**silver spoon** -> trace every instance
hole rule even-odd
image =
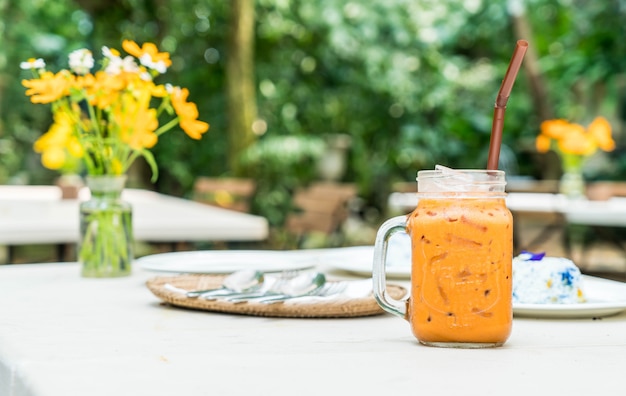
[[[286,298],[290,298],[307,295],[314,292],[325,284],[326,280],[325,275],[321,273],[305,273],[295,277],[290,280],[282,282],[277,281],[277,285],[261,295],[238,296],[234,297],[227,297],[226,300],[231,302],[238,303],[252,301],[262,302],[266,303],[274,299],[281,300]]]
[[[241,270],[232,273],[225,278],[220,288],[188,291],[185,296],[192,298],[202,297],[207,299],[211,297],[226,295],[237,293],[250,292],[258,290],[262,287],[264,280],[264,274],[257,270]]]
[[[299,300],[303,299],[320,297],[322,298],[326,297],[335,296],[344,292],[347,288],[349,282],[343,281],[345,282],[327,282],[319,287],[315,289],[310,292],[303,295],[291,296],[277,297],[272,299],[268,299],[256,300],[259,302],[266,304],[273,304],[289,300]]]
[[[284,283],[285,283],[297,276],[299,271],[283,271],[278,277],[270,278],[266,278],[263,285],[257,289],[249,291],[216,296],[217,299],[228,300],[235,299],[242,300],[253,297],[258,297],[279,293]]]

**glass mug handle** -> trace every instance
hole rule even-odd
[[[397,232],[406,232],[407,216],[397,216],[387,220],[382,224],[377,233],[375,242],[373,264],[373,288],[374,296],[377,302],[382,309],[390,313],[405,319],[407,313],[406,300],[397,300],[390,297],[386,291],[386,275],[385,271],[388,245],[389,239]]]

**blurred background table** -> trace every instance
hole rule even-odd
[[[624,264],[626,259],[626,250],[624,237],[626,225],[626,198],[614,196],[603,200],[578,199],[573,200],[556,193],[534,192],[509,192],[505,201],[514,218],[514,243],[516,254],[522,250],[537,251],[544,251],[553,256],[561,255],[572,258],[582,267],[587,269],[593,265],[591,255],[592,248],[597,244],[601,248],[595,249],[604,255],[598,259],[593,259],[602,270],[608,269],[624,275],[626,271]],[[416,192],[395,192],[390,195],[388,203],[390,210],[394,213],[409,213],[416,207],[418,200]],[[606,259],[609,249],[611,254]]]
[[[130,277],[111,279],[86,279],[79,276],[80,268],[74,262],[0,266],[0,354],[0,395],[31,396],[222,395],[270,394],[275,395],[375,395],[446,394],[483,395],[501,394],[526,396],[536,393],[562,395],[623,394],[626,385],[623,380],[624,357],[626,352],[626,313],[601,319],[514,319],[512,336],[504,347],[485,350],[468,350],[433,348],[419,345],[411,333],[408,323],[389,314],[369,317],[334,319],[300,319],[257,317],[214,313],[177,308],[162,304],[144,285],[147,280],[160,274],[135,267]],[[363,279],[321,265],[316,269],[325,272],[329,279]],[[405,285],[406,281],[393,281]]]
[[[125,189],[121,197],[132,204],[133,210],[133,233],[136,241],[159,243],[224,241],[228,242],[261,241],[268,237],[268,221],[262,217],[206,205],[189,200],[140,189]],[[79,199],[62,199],[60,187],[52,186],[14,186],[2,185],[0,189],[0,245],[11,246],[31,244],[50,244],[59,245],[76,243],[79,235],[79,202],[88,198],[90,192],[86,189],[81,190]]]
[[[528,193],[512,192],[507,194],[506,201],[507,207],[514,213],[537,213],[546,214],[557,213],[563,215],[566,221],[574,224],[606,226],[626,227],[626,198],[620,197],[612,197],[603,201],[596,201],[584,199],[576,200],[571,200],[560,194],[550,193]],[[401,212],[408,213],[416,207],[418,200],[416,193],[403,193],[395,192],[390,195],[388,203],[391,210],[397,213]]]

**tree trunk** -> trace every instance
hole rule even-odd
[[[541,121],[543,120],[555,118],[552,106],[549,100],[549,96],[545,89],[546,85],[541,75],[539,70],[537,53],[531,44],[528,49],[526,55],[523,65],[529,80],[535,112]],[[525,39],[532,43],[532,29],[524,11],[518,15],[513,15],[513,24],[516,35],[519,39]]]
[[[254,0],[231,0],[230,27],[226,65],[227,89],[227,103],[229,147],[229,164],[231,172],[236,176],[240,176],[239,158],[242,152],[255,141],[255,136],[252,129],[252,125],[257,116],[254,74]]]
[[[555,118],[554,110],[549,99],[550,95],[546,90],[547,86],[540,71],[537,52],[532,45],[532,39],[533,33],[531,25],[521,2],[520,3],[521,7],[512,11],[512,21],[515,34],[518,39],[525,39],[530,43],[522,65],[527,75],[530,86],[530,90],[533,100],[534,113],[538,116],[539,122],[546,120]],[[558,177],[561,173],[561,166],[559,158],[553,152],[547,155],[541,154],[535,157],[537,162],[537,167],[540,171],[542,179],[553,179]],[[537,125],[537,131],[539,131],[539,125]]]

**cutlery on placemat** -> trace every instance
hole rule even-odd
[[[282,302],[289,300],[295,300],[312,298],[319,297],[321,298],[326,297],[335,296],[344,292],[348,285],[348,281],[343,281],[339,282],[328,282],[316,289],[307,294],[291,296],[285,296],[273,298],[262,299],[256,301],[264,304],[272,304]]]
[[[326,281],[325,275],[321,273],[305,273],[290,279],[286,279],[278,278],[274,284],[266,291],[257,294],[239,295],[223,298],[224,300],[235,303],[244,303],[250,301],[260,301],[278,299],[288,297],[304,296],[322,287]]]
[[[266,276],[263,283],[258,289],[246,291],[214,295],[216,296],[207,297],[207,299],[214,300],[218,299],[222,300],[241,299],[263,296],[269,294],[274,294],[279,292],[284,284],[299,275],[299,271],[295,270],[288,270],[280,273],[279,277],[273,276]]]
[[[252,292],[258,290],[260,290],[263,285],[265,277],[262,272],[255,270],[243,270],[234,272],[226,277],[223,282],[221,287],[212,289],[198,290],[189,291],[186,293],[187,297],[194,298],[201,297],[206,299],[210,299],[210,297],[217,296],[229,295],[237,293]]]

